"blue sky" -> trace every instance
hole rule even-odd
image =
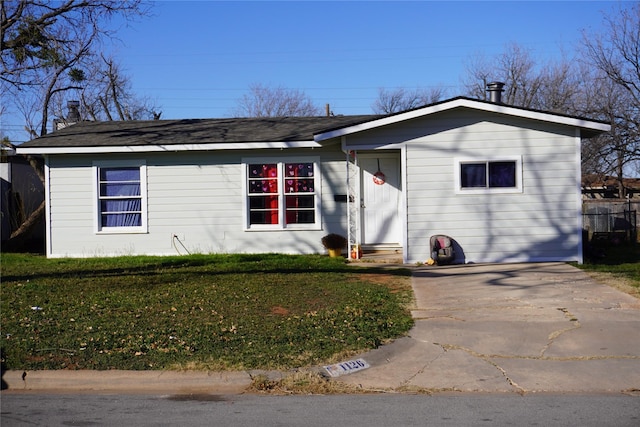
[[[161,109],[163,119],[182,118],[224,117],[232,114],[239,99],[252,83],[301,89],[320,106],[329,103],[334,114],[368,114],[380,88],[428,88],[432,86],[445,86],[450,97],[461,94],[460,85],[468,62],[475,55],[491,56],[503,52],[507,44],[514,43],[531,50],[533,56],[543,61],[561,57],[562,53],[572,55],[583,31],[598,32],[602,27],[602,12],[610,12],[616,3],[591,1],[446,1],[281,1],[157,1],[153,7],[152,16],[118,32],[119,42],[104,49],[111,49],[132,81],[134,93],[151,98]]]

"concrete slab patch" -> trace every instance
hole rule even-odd
[[[449,350],[441,357],[433,361],[423,370],[416,374],[407,384],[416,387],[431,389],[451,389],[461,391],[492,392],[518,392],[517,388],[512,385],[500,370],[489,361],[481,359],[461,350]]]
[[[342,382],[367,388],[398,388],[407,383],[419,372],[435,360],[442,356],[446,350],[432,343],[421,342],[410,338],[403,338],[362,355],[371,364],[371,368],[337,379]]]
[[[420,320],[420,327],[413,330],[410,335],[414,338],[447,346],[462,347],[477,354],[528,357],[536,357],[540,356],[550,341],[549,337],[556,331],[571,327],[570,323],[566,320],[550,322],[512,321],[508,322],[498,321],[487,321],[453,322],[446,320],[434,319],[432,320]]]
[[[639,333],[640,321],[602,321],[596,322],[581,322],[580,328],[565,333],[557,337],[545,352],[546,357],[562,358],[575,357],[628,357],[633,356],[638,358],[638,368],[640,372],[640,346]]]
[[[634,359],[575,360],[560,361],[552,360],[526,360],[493,358],[493,361],[499,366],[526,392],[598,392],[607,393],[633,389],[640,389],[640,360]]]

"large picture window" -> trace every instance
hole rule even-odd
[[[456,190],[459,192],[522,192],[521,160],[518,158],[510,159],[474,160],[456,160]]]
[[[308,159],[302,159],[279,161],[258,161],[254,159],[245,161],[246,169],[248,228],[254,229],[269,228],[315,228],[319,223],[319,185],[318,162]]]
[[[97,199],[98,212],[97,219],[98,231],[111,231],[134,232],[143,231],[146,227],[146,198],[145,194],[146,172],[144,165],[128,166],[118,166],[107,164],[95,165],[97,184]]]

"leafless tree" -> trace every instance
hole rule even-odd
[[[65,92],[81,90],[86,79],[87,70],[94,66],[95,52],[104,38],[114,35],[107,25],[111,18],[117,15],[131,18],[143,15],[149,10],[143,0],[64,0],[60,2],[51,2],[47,0],[7,0],[0,2],[0,51],[1,55],[0,88],[4,94],[9,93],[22,100],[22,110],[29,110],[30,117],[35,117],[33,111],[39,111],[38,117],[30,128],[30,132],[41,136],[47,133],[52,104],[55,97]]]
[[[601,96],[607,101],[613,96],[613,101],[603,103],[602,115],[612,123],[611,137],[607,144],[603,144],[601,154],[613,175],[618,177],[621,191],[619,195],[624,196],[622,181],[625,170],[637,168],[640,157],[640,3],[634,2],[629,6],[625,4],[617,6],[611,14],[604,17],[605,30],[600,34],[584,34],[582,44],[585,58],[603,75],[611,81],[608,94],[601,92]]]
[[[125,120],[141,120],[159,118],[158,107],[149,99],[140,97],[134,93],[130,79],[122,70],[120,66],[113,57],[107,57],[101,54],[94,68],[88,70],[84,87],[79,93],[80,108],[83,118],[96,121]],[[61,101],[57,110],[59,114],[63,114],[64,106]]]
[[[590,44],[591,54],[579,54],[584,60],[564,59],[539,65],[533,60],[531,52],[514,45],[509,46],[504,53],[493,59],[478,57],[469,66],[465,86],[469,95],[481,99],[487,99],[486,84],[496,80],[506,82],[503,100],[506,104],[566,114],[584,116],[611,122],[612,130],[606,134],[583,141],[582,150],[582,169],[584,174],[614,175],[622,178],[623,171],[638,157],[638,93],[632,92],[635,84],[628,84],[632,79],[625,78],[626,85],[619,83],[615,77],[622,75],[621,71],[614,72],[612,66],[593,65],[604,62],[604,58],[612,59],[611,51],[602,52],[604,42],[599,41],[597,45]],[[598,51],[602,55],[596,62],[590,58]],[[630,57],[628,53],[619,57]],[[636,22],[636,32],[640,28]],[[640,85],[640,77],[635,80]],[[640,61],[634,63],[640,65]]]
[[[505,83],[505,92],[502,97],[502,101],[507,104],[528,108],[536,108],[538,103],[537,99],[542,85],[543,80],[530,51],[516,44],[510,44],[503,53],[494,58],[488,58],[484,56],[477,56],[471,59],[467,66],[467,75],[463,79],[463,84],[467,95],[479,99],[487,100],[489,96],[486,90],[487,84],[494,81],[500,81]]]
[[[321,114],[322,109],[314,104],[312,100],[301,90],[286,88],[281,86],[271,87],[256,83],[249,86],[249,93],[244,95],[238,102],[235,115],[239,117],[282,117],[305,116],[317,116]]]
[[[142,0],[64,0],[57,2],[46,0],[1,0],[0,5],[0,90],[3,100],[10,99],[15,103],[14,108],[22,112],[25,118],[25,129],[31,138],[47,134],[51,115],[56,116],[55,107],[60,105],[64,94],[83,90],[87,80],[88,71],[95,67],[96,52],[104,39],[113,36],[113,31],[108,29],[109,20],[116,15],[132,19],[146,14],[148,7]],[[44,210],[44,200],[11,234],[9,241],[20,241],[37,224]],[[30,156],[26,158],[43,182],[41,159]],[[59,107],[57,115],[62,116]]]
[[[532,108],[564,114],[577,115],[584,112],[585,107],[582,103],[583,98],[583,93],[586,88],[587,83],[592,76],[579,68],[574,60],[564,58],[555,63],[548,64],[542,68],[538,79],[539,83],[536,91]]]
[[[440,101],[445,96],[445,89],[441,86],[428,89],[419,89],[410,90],[403,88],[390,89],[380,88],[378,91],[378,97],[372,106],[372,109],[375,114],[391,114],[412,109]]]

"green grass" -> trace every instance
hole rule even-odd
[[[613,280],[618,279],[636,290],[640,290],[640,243],[634,244],[611,245],[594,249],[597,256],[587,260],[583,265],[575,265],[588,272],[603,274],[610,276]]]
[[[0,308],[1,345],[8,369],[284,369],[331,362],[340,357],[376,347],[386,340],[404,335],[414,323],[407,308],[412,296],[407,270],[389,271],[348,267],[343,260],[319,256],[245,255],[197,255],[185,257],[133,257],[78,259],[48,259],[38,256],[19,254],[2,254],[2,282]]]

